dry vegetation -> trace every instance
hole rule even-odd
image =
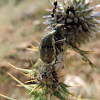
[[[30,47],[30,44],[33,44],[35,46],[39,45],[37,43],[32,40],[35,39],[40,42],[40,40],[44,34],[44,30],[45,26],[43,25],[43,21],[42,16],[48,13],[45,9],[50,7],[50,3],[46,0],[36,0],[21,0],[21,2],[19,3],[13,2],[11,1],[4,5],[0,7],[0,49],[0,93],[14,98],[18,98],[18,100],[27,100],[27,98],[31,95],[28,95],[28,92],[23,88],[16,87],[17,83],[6,73],[9,72],[12,74],[21,81],[24,82],[29,79],[24,77],[24,75],[18,71],[12,68],[8,65],[8,61],[9,62],[18,67],[27,68],[31,69],[31,65],[30,60],[31,58],[34,64],[35,63],[38,57],[36,52],[26,50],[27,47]],[[79,87],[80,91],[78,94],[83,95],[83,97],[98,100],[100,100],[100,80],[99,75],[100,77],[100,72],[96,69],[91,68],[88,64],[84,62],[78,54],[74,52],[72,52],[67,56],[70,67],[67,69],[68,71],[67,75],[70,80],[74,79],[73,83],[82,85],[82,86]],[[95,34],[97,37],[91,41],[84,47],[82,47],[83,49],[88,50],[94,51],[95,52],[88,57],[98,66],[100,66],[100,38],[100,33]],[[93,1],[92,5],[99,4],[100,2],[99,0],[94,0],[96,1]],[[0,97],[0,100],[6,100],[4,99]]]

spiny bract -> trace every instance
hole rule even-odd
[[[49,29],[51,30],[55,28],[58,24],[61,24],[63,26],[64,32],[64,38],[66,38],[67,42],[70,43],[70,42],[74,44],[75,45],[79,45],[85,43],[89,40],[89,37],[92,37],[94,32],[98,32],[99,28],[99,26],[98,28],[100,22],[98,22],[100,21],[96,19],[99,17],[100,17],[100,12],[94,12],[93,10],[98,7],[100,7],[100,5],[97,5],[93,7],[89,7],[90,4],[92,0],[63,0],[59,1],[55,1],[54,3],[54,7],[53,9],[49,9],[47,10],[51,12],[51,15],[47,15],[43,17],[48,19],[43,23],[48,24],[48,27],[45,29]],[[60,33],[63,34],[63,31]]]

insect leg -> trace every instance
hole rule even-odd
[[[59,40],[54,43],[65,42],[66,38]]]

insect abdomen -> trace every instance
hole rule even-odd
[[[39,47],[39,53],[40,57],[43,62],[48,64],[53,62],[55,58],[56,54],[55,45],[54,34],[47,34],[41,41]]]

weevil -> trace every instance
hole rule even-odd
[[[63,30],[64,32],[64,29],[62,29],[62,25],[60,25],[55,28],[50,32],[45,35],[40,42],[39,47],[39,54],[40,58],[44,63],[48,64],[53,63],[51,62],[58,60],[56,59],[58,54],[60,54],[63,50],[63,45],[66,39],[66,37],[65,39],[62,33]]]
[[[39,45],[39,55],[41,59],[44,63],[48,64],[52,63],[55,59],[56,55],[55,43],[54,34],[57,32],[54,30],[50,32],[43,37]]]

